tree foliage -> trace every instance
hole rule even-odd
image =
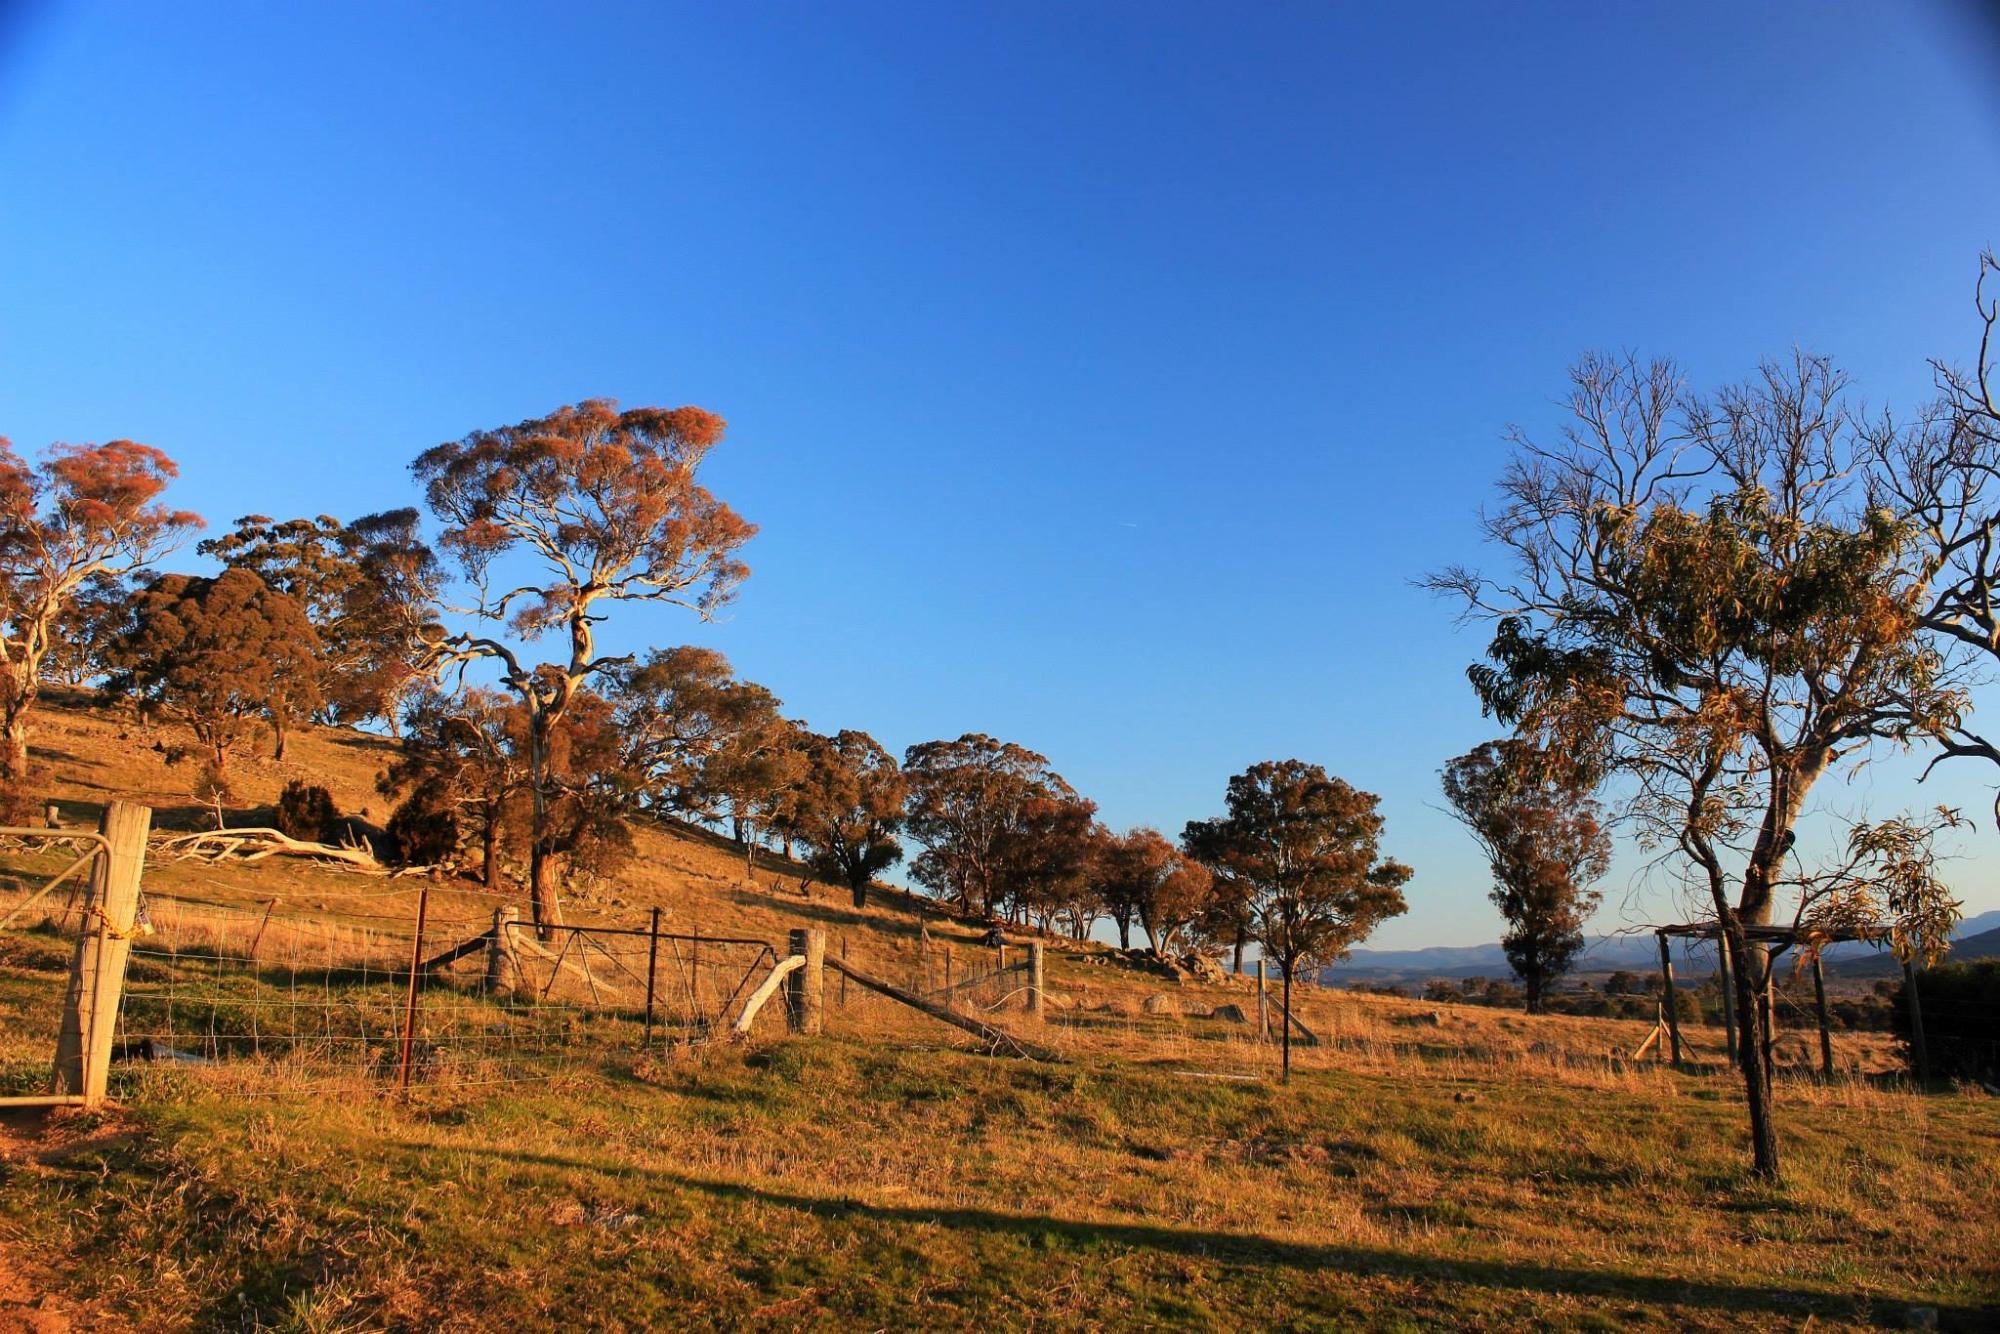
[[[329,721],[397,720],[402,697],[413,684],[428,648],[440,635],[433,613],[442,575],[435,555],[420,537],[418,511],[402,509],[364,516],[347,526],[330,516],[276,521],[257,514],[239,518],[230,533],[201,542],[197,549],[230,567],[254,571],[270,586],[297,598],[317,632],[320,648],[318,687],[324,716]]]
[[[1501,941],[1510,966],[1523,983],[1527,1011],[1540,1014],[1545,990],[1567,972],[1585,944],[1583,927],[1602,897],[1588,887],[1609,870],[1611,843],[1599,805],[1591,795],[1592,778],[1573,764],[1556,764],[1526,741],[1505,739],[1486,743],[1446,764],[1442,778],[1443,791],[1455,816],[1471,831],[1486,855],[1494,883],[1490,896],[1508,926]]]
[[[1360,791],[1316,765],[1294,759],[1260,763],[1229,779],[1223,817],[1188,823],[1182,841],[1192,855],[1243,886],[1254,937],[1282,974],[1288,1015],[1290,986],[1300,968],[1333,963],[1383,921],[1407,910],[1401,890],[1412,874],[1410,867],[1380,856],[1379,841],[1383,826],[1376,795]],[[1285,1025],[1285,1070],[1289,1070],[1290,1024]]]
[[[124,439],[97,445],[55,445],[37,465],[26,462],[0,436],[0,804],[17,806],[25,799],[30,720],[59,618],[70,608],[80,587],[95,576],[121,578],[149,565],[201,525],[197,515],[168,507],[160,498],[179,470],[161,450]]]
[[[962,910],[992,917],[1007,904],[1022,863],[1019,837],[1033,802],[1075,800],[1074,790],[1051,769],[1046,758],[1022,746],[972,732],[955,739],[926,742],[907,748],[903,767],[908,789],[905,830],[925,847],[911,867],[915,879],[938,895],[954,900]]]
[[[156,578],[134,597],[131,625],[112,648],[113,689],[132,691],[145,707],[178,719],[188,727],[216,787],[226,786],[230,751],[259,729],[278,720],[306,716],[316,704],[316,635],[296,600],[269,587],[254,573],[236,568],[210,578],[171,574]]]
[[[427,450],[411,465],[432,512],[445,527],[440,542],[470,583],[476,599],[465,611],[491,630],[455,634],[436,641],[428,663],[434,670],[486,660],[499,665],[502,683],[527,709],[531,824],[530,896],[535,921],[546,926],[555,910],[545,871],[554,803],[563,795],[554,770],[554,732],[584,686],[631,660],[599,652],[595,638],[607,604],[648,600],[687,607],[706,617],[730,599],[748,571],[737,554],[755,530],[696,480],[700,464],[722,439],[723,420],[698,408],[620,410],[610,400],[590,400],[513,426],[484,430]],[[522,647],[552,634],[562,636],[566,650],[546,663],[527,660]],[[496,592],[495,579],[516,577],[524,581]]]
[[[849,887],[855,908],[865,907],[867,891],[874,878],[904,857],[899,837],[907,786],[896,760],[864,731],[844,730],[831,737],[805,732],[801,737],[802,770],[786,815],[786,829],[806,852],[808,864],[819,874]]]
[[[1432,582],[1498,623],[1489,661],[1470,672],[1483,704],[1547,755],[1606,769],[1629,785],[1628,811],[1646,845],[1671,852],[1736,950],[1743,1060],[1757,1170],[1775,1177],[1778,1167],[1759,997],[1768,961],[1740,928],[1770,922],[1805,798],[1822,775],[1863,761],[1871,743],[1910,741],[1947,732],[1967,707],[1961,668],[1922,633],[1925,581],[1907,559],[1912,530],[1903,516],[1872,502],[1859,481],[1873,439],[1848,402],[1845,378],[1825,359],[1802,354],[1708,398],[1687,393],[1673,364],[1588,357],[1571,372],[1570,423],[1553,445],[1519,433],[1486,534],[1511,556],[1512,571],[1492,581],[1468,570],[1449,570]]]

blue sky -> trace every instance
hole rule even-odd
[[[1969,357],[1975,257],[2000,239],[2000,47],[1962,11],[1919,4],[1362,5],[10,5],[0,8],[0,429],[20,446],[132,436],[182,460],[181,500],[220,525],[243,512],[352,514],[413,502],[406,463],[425,446],[589,396],[710,407],[732,423],[710,483],[761,527],[744,596],[721,625],[649,608],[617,621],[618,643],[711,642],[818,728],[863,727],[891,746],[980,729],[1039,748],[1117,824],[1179,825],[1217,809],[1226,776],[1261,758],[1304,756],[1385,797],[1388,851],[1417,867],[1410,911],[1377,944],[1472,943],[1497,934],[1474,850],[1434,805],[1438,765],[1489,734],[1461,675],[1485,639],[1409,583],[1431,567],[1480,557],[1472,519],[1502,461],[1505,424],[1549,425],[1565,365],[1591,347],[1674,354],[1710,386],[1796,344],[1837,355],[1875,401],[1911,403],[1928,387],[1926,356]],[[1958,800],[1984,815],[1992,779],[1970,768],[1916,790],[1894,762],[1826,795],[1836,811]],[[2000,836],[1983,826],[1957,863],[1969,912],[2000,906]],[[1608,887],[1606,927],[1665,913],[1659,897],[1628,902],[1631,858]]]

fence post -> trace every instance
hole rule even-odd
[[[798,928],[790,932],[790,952],[805,959],[805,965],[786,975],[787,1015],[791,1031],[806,1035],[819,1035],[823,1030],[825,932],[814,928]]]
[[[429,884],[427,880],[420,887],[417,915],[403,1025],[398,1077],[399,1090],[407,1091],[411,1075],[414,1031],[427,912]]]
[[[1038,940],[1029,943],[1029,1009],[1033,1019],[1039,1023],[1046,1018],[1046,1001],[1044,963],[1044,945]]]
[[[1268,997],[1266,979],[1266,962],[1260,957],[1257,962],[1256,971],[1256,979],[1259,1038],[1263,1041],[1270,1040],[1268,1005]]]
[[[261,918],[260,923],[248,951],[248,960],[254,963],[262,939],[267,929],[273,913],[281,900],[277,897],[273,897],[269,902]]]
[[[511,997],[519,985],[520,969],[512,931],[518,919],[518,912],[513,906],[505,906],[494,910],[492,933],[488,942],[486,969],[481,990],[490,995]]]
[[[649,1049],[654,1022],[656,984],[662,910],[656,906],[651,911],[649,937],[649,951],[645,1000],[643,1045]]]
[[[108,846],[92,867],[82,925],[63,1006],[51,1093],[82,1097],[87,1108],[99,1105],[105,1098],[117,1016],[136,913],[152,811],[146,806],[114,799],[105,810],[99,826]]]
[[[1821,1051],[1823,1076],[1830,1078],[1834,1075],[1834,1064],[1830,1034],[1830,1020],[1827,1002],[1822,961],[1819,951],[1815,950],[1812,959],[1812,966]]]
[[[1677,996],[1671,951],[1667,936],[1662,932],[1656,934],[1660,954],[1664,996],[1664,1021],[1670,1039],[1672,1064],[1677,1068],[1682,1065],[1682,1044],[1678,1013]]]
[[[1724,1021],[1726,1052],[1729,1063],[1733,1065],[1737,1059],[1737,1000],[1734,982],[1733,952],[1726,932],[1719,928],[1717,936],[1719,977],[1723,997],[1722,1012]]]
[[[1913,961],[1904,961],[1904,970],[1911,1028],[1911,1045],[1919,1082],[1927,1082],[1929,1077],[1928,1057],[1917,980],[1917,972]]]

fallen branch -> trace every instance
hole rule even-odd
[[[364,840],[338,845],[295,839],[273,828],[241,828],[163,836],[153,841],[161,854],[216,863],[233,860],[251,864],[273,856],[291,856],[333,862],[370,875],[386,876],[405,873],[384,866]]]
[[[908,991],[864,974],[830,954],[824,962],[827,967],[840,972],[858,984],[980,1038],[996,1049],[1005,1049],[1016,1056],[1047,1062],[1059,1062],[1062,1058],[1052,1050],[1028,1043],[1003,1030],[958,1013]]]

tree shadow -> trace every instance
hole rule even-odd
[[[1559,1265],[1453,1256],[1435,1259],[1378,1247],[1294,1242],[1260,1235],[1137,1223],[1105,1223],[967,1207],[884,1206],[784,1192],[747,1184],[706,1180],[665,1170],[563,1155],[454,1144],[450,1151],[514,1164],[637,1179],[722,1200],[795,1210],[819,1218],[852,1218],[896,1226],[925,1225],[1019,1237],[1042,1247],[1056,1237],[1075,1249],[1107,1245],[1246,1266],[1336,1271],[1355,1276],[1555,1295],[1587,1295],[1667,1307],[1693,1307],[1716,1312],[1774,1314],[1796,1320],[1810,1315],[1851,1321],[1861,1315],[1879,1322],[1900,1322],[1912,1300],[1752,1283],[1743,1284]],[[1947,1328],[1994,1328],[2000,1306],[1966,1307],[1942,1305],[1928,1300]],[[427,1153],[436,1147],[419,1141],[390,1140],[394,1146]]]

